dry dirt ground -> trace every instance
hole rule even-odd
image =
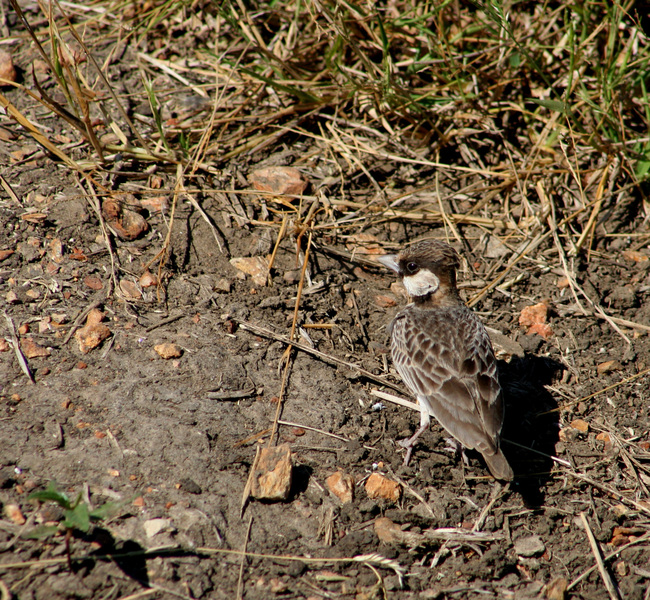
[[[277,206],[249,193],[222,194],[212,190],[248,188],[252,170],[269,165],[297,165],[308,180],[322,218],[353,219],[349,207],[377,201],[376,182],[394,199],[434,179],[435,170],[369,159],[354,180],[337,179],[343,164],[330,164],[315,140],[297,139],[245,160],[218,165],[218,175],[193,179],[194,196],[213,224],[214,231],[192,203],[179,199],[160,286],[139,287],[145,264],[157,275],[157,256],[169,228],[170,210],[146,212],[148,231],[133,242],[113,239],[114,257],[107,252],[99,219],[78,180],[18,134],[2,143],[1,174],[15,194],[0,197],[0,303],[4,341],[0,355],[0,597],[47,600],[74,598],[351,598],[561,598],[574,598],[610,598],[596,565],[583,514],[605,559],[606,570],[627,600],[647,600],[650,583],[650,413],[649,384],[650,262],[647,251],[647,227],[639,199],[625,197],[605,215],[610,226],[591,252],[567,259],[579,285],[615,322],[594,315],[594,307],[578,293],[584,316],[566,282],[551,235],[510,271],[509,286],[489,290],[474,306],[487,325],[520,344],[522,353],[500,363],[506,397],[505,450],[517,476],[505,489],[490,478],[479,456],[470,454],[468,466],[446,451],[443,432],[437,425],[424,435],[408,468],[395,441],[414,431],[418,414],[370,394],[376,389],[407,397],[387,357],[386,326],[403,301],[390,273],[372,265],[373,252],[393,252],[409,241],[427,238],[448,239],[466,259],[461,279],[467,299],[484,289],[513,250],[498,243],[504,229],[463,225],[451,229],[404,218],[367,219],[358,227],[315,229],[298,315],[299,340],[328,356],[293,350],[279,429],[279,442],[290,444],[294,460],[293,486],[287,502],[249,502],[242,515],[242,498],[257,446],[267,443],[282,386],[283,337],[290,331],[308,232],[296,239],[292,226],[279,244],[270,285],[261,285],[231,265],[230,258],[268,256],[275,247],[278,228],[264,228],[269,208],[304,217],[313,201]],[[65,514],[57,505],[27,499],[50,483],[95,508],[114,501],[117,512],[70,536],[71,565],[67,565],[65,532],[47,537],[31,535],[40,524],[61,522]],[[147,166],[127,160],[96,176],[105,188],[170,202],[174,170],[147,171]],[[90,307],[101,310],[110,335],[98,346],[84,354],[73,332],[84,325]],[[544,302],[550,307],[548,339],[528,334],[518,323],[523,308]],[[364,483],[374,471],[401,484],[399,501],[368,498]],[[344,505],[329,491],[325,480],[339,469],[355,478],[355,500]],[[457,214],[465,208],[452,194],[470,179],[448,179],[443,209]],[[403,212],[438,199],[430,192],[404,197]],[[13,342],[19,338],[35,383],[31,383],[18,361]],[[165,342],[178,345],[179,356],[163,359],[154,347]],[[346,212],[329,202],[328,198],[348,198]],[[387,559],[359,561],[352,558],[376,553]],[[385,518],[398,526],[389,537]],[[5,129],[17,129],[3,116]],[[7,93],[19,105],[18,92]]]
[[[44,160],[3,169],[24,206],[5,198],[0,209],[1,248],[16,250],[1,262],[2,308],[22,334],[47,350],[46,356],[27,359],[36,383],[30,384],[8,343],[2,353],[1,498],[5,509],[16,504],[28,522],[23,526],[5,516],[0,533],[3,563],[25,563],[23,567],[2,568],[0,579],[19,598],[120,598],[154,585],[157,597],[233,598],[242,564],[238,555],[211,555],[199,548],[227,549],[302,557],[352,557],[375,552],[395,561],[405,572],[403,588],[392,570],[349,563],[320,564],[253,558],[245,560],[241,577],[244,598],[381,597],[377,572],[388,597],[538,597],[544,585],[561,576],[571,581],[595,564],[580,514],[585,513],[606,554],[618,543],[620,552],[609,564],[625,598],[646,598],[650,549],[636,538],[647,534],[648,376],[628,380],[647,369],[648,340],[627,329],[630,345],[605,321],[569,314],[562,308],[572,301],[567,289],[558,287],[559,275],[527,265],[513,293],[494,291],[475,307],[488,325],[519,341],[527,353],[501,365],[507,405],[504,438],[568,461],[571,467],[556,466],[548,457],[505,443],[517,477],[508,490],[500,490],[475,455],[467,467],[444,451],[443,433],[436,427],[424,437],[407,469],[395,441],[415,429],[418,414],[369,395],[381,385],[356,371],[297,350],[290,373],[279,439],[291,444],[295,463],[294,487],[287,503],[250,503],[242,517],[240,504],[258,439],[266,439],[282,383],[278,367],[286,345],[237,324],[252,323],[286,336],[291,322],[297,287],[295,242],[289,237],[279,247],[272,286],[258,286],[231,265],[228,258],[269,253],[272,240],[255,229],[219,217],[225,207],[206,197],[203,208],[220,224],[222,252],[203,219],[187,203],[178,206],[172,248],[174,270],[166,284],[164,302],[158,301],[155,287],[145,288],[143,298],[127,302],[106,296],[111,272],[110,257],[98,238],[98,222],[72,182]],[[398,383],[386,360],[386,325],[400,302],[391,274],[336,255],[325,247],[347,252],[351,244],[333,237],[313,249],[299,314],[300,324],[332,323],[333,329],[307,329],[315,348]],[[648,324],[649,263],[629,263],[614,247],[580,266],[580,279],[607,307],[610,315]],[[71,539],[73,566],[46,560],[65,556],[63,536],[34,540],[23,537],[38,524],[62,517],[50,504],[39,505],[26,497],[52,480],[73,497],[81,491],[93,507],[115,500],[127,501],[118,515]],[[413,546],[380,542],[373,527],[382,515],[415,534],[440,528],[471,528],[480,516],[485,540],[420,540]],[[102,345],[83,355],[75,338],[65,341],[73,323],[95,304],[105,313],[110,336]],[[140,241],[117,244],[117,255],[126,273],[138,274],[160,240],[163,220],[151,215],[151,232]],[[387,251],[422,236],[444,237],[443,230],[391,223],[368,230]],[[544,299],[552,306],[550,339],[522,334],[518,322],[521,308]],[[362,482],[376,470],[403,484],[404,494],[398,503],[368,499]],[[354,502],[343,506],[328,490],[324,480],[340,468],[358,481]],[[585,598],[608,597],[595,571],[570,591]],[[163,360],[153,348],[164,341],[179,345],[182,356]],[[37,220],[20,218],[32,205],[48,217]],[[112,559],[112,554],[149,549],[152,554]],[[473,265],[492,261],[474,247]],[[607,373],[598,374],[597,365],[616,360]],[[242,201],[250,213],[258,210],[254,199]],[[56,254],[56,239],[63,242],[63,255]]]

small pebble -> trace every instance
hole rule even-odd
[[[544,553],[545,549],[545,545],[540,536],[536,535],[522,537],[515,541],[514,546],[515,551],[519,556],[530,557]]]

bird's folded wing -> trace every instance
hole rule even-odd
[[[470,327],[461,326],[457,333],[460,344],[452,345],[450,336],[440,335],[435,339],[429,334],[429,329],[441,329],[424,327],[418,323],[412,323],[410,318],[397,318],[393,326],[393,361],[402,378],[414,395],[426,397],[432,413],[445,429],[466,447],[490,454],[496,451],[503,415],[500,389],[497,378],[495,362],[492,355],[487,334],[482,338],[474,323],[467,323]]]

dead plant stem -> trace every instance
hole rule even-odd
[[[289,345],[283,354],[284,368],[281,389],[278,398],[272,430],[267,446],[272,446],[278,430],[278,423],[280,416],[288,382],[288,377],[292,361],[293,345]],[[298,317],[301,298],[304,285],[305,275],[307,270],[313,232],[310,228],[307,244],[304,255],[303,263],[299,282],[291,328],[289,336],[289,341],[294,339]]]
[[[11,344],[22,371],[28,378],[32,384],[36,382],[35,381],[25,357],[21,349],[17,332],[13,320],[9,314],[3,311],[11,339]]]
[[[251,514],[248,524],[244,541],[243,549],[241,553],[240,567],[239,572],[237,587],[237,592],[236,594],[237,600],[243,600],[243,579],[244,567],[246,559],[247,548],[251,530],[252,526],[253,518]]]
[[[584,512],[580,512],[580,516],[588,538],[599,571],[611,600],[621,600],[620,594],[604,564],[600,548],[596,539],[592,531]]]

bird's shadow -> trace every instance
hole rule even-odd
[[[559,438],[559,414],[557,401],[545,386],[551,384],[557,373],[564,368],[560,363],[551,359],[526,354],[523,358],[514,357],[509,364],[499,360],[499,377],[504,392],[505,418],[502,434],[503,450],[512,466],[516,476],[515,486],[528,506],[539,506],[543,503],[545,482],[549,479],[553,463],[551,456],[555,454],[555,446]]]

